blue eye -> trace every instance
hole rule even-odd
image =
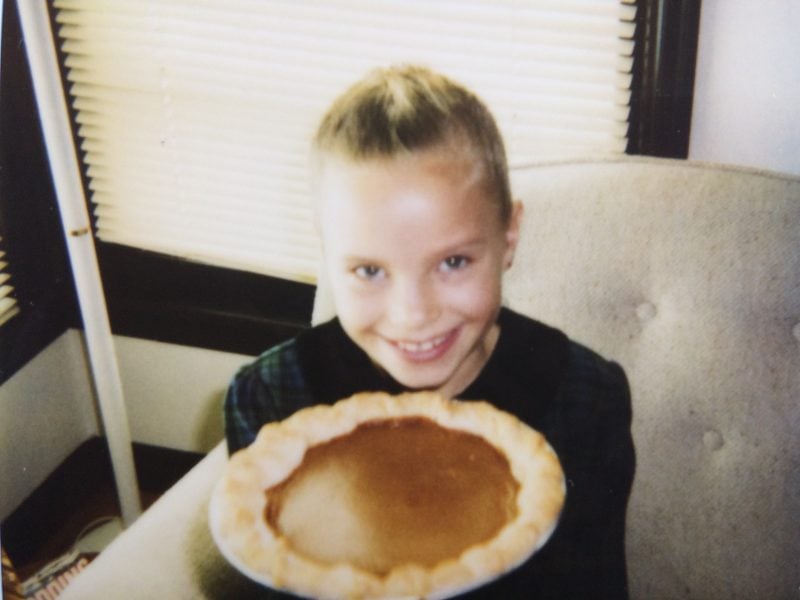
[[[383,277],[384,273],[383,269],[374,265],[363,265],[354,269],[354,273],[358,278],[369,281],[379,279]]]
[[[450,271],[454,271],[465,268],[470,263],[470,259],[464,256],[459,255],[455,255],[447,258],[441,263],[441,270],[448,272]]]

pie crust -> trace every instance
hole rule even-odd
[[[335,404],[302,409],[284,421],[264,425],[252,445],[234,454],[212,496],[208,514],[213,538],[227,560],[247,576],[267,586],[314,598],[445,598],[477,587],[520,565],[546,542],[556,525],[565,497],[564,476],[556,454],[541,435],[511,415],[483,402],[448,400],[436,393],[420,392],[394,396],[383,393],[361,393]]]

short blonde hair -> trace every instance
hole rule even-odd
[[[466,141],[476,154],[483,167],[487,188],[497,201],[502,221],[508,223],[512,206],[506,156],[503,142],[495,121],[485,104],[474,94],[461,85],[425,67],[409,65],[376,69],[351,87],[335,101],[323,118],[314,139],[315,151],[321,155],[332,154],[355,160],[392,157],[429,148],[451,141]]]

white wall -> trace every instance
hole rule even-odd
[[[81,332],[69,329],[0,387],[0,521],[7,516],[73,451],[83,442],[102,431]],[[131,338],[115,336],[114,343],[118,356],[125,400],[133,441],[182,450],[206,452],[223,439],[222,401],[227,384],[237,369],[253,357]]]
[[[800,19],[800,2],[796,0],[702,0],[700,34],[689,157],[693,159],[755,167],[800,175]]]
[[[177,449],[199,452],[207,452],[223,438],[222,401],[227,386],[236,369],[253,359],[248,356],[119,336],[114,336],[125,399],[133,440],[139,442]]]
[[[85,440],[98,434],[99,428],[94,407],[95,403],[80,333],[73,330],[66,332],[33,359],[0,387],[0,494],[0,519],[4,518],[15,508],[74,450]]]

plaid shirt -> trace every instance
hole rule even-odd
[[[545,435],[561,460],[567,482],[567,498],[558,527],[548,543],[524,565],[495,582],[465,596],[471,598],[627,598],[624,544],[625,510],[633,479],[635,460],[630,426],[632,405],[624,370],[584,347],[567,339],[561,332],[503,308],[499,317],[501,334],[495,350],[477,379],[458,397],[463,400],[484,399],[513,414]],[[345,334],[337,320],[304,331],[297,337],[269,350],[236,373],[225,399],[226,437],[230,453],[251,444],[263,423],[284,419],[303,407],[335,401],[361,391],[379,390],[397,394],[405,389],[380,370]],[[274,594],[262,589],[260,594]]]
[[[260,356],[257,361],[245,367],[238,373],[229,389],[225,402],[225,427],[229,453],[250,445],[254,440],[259,429],[265,423],[282,420],[295,411],[315,403],[313,396],[306,383],[299,363],[297,347],[294,339],[270,349]]]

